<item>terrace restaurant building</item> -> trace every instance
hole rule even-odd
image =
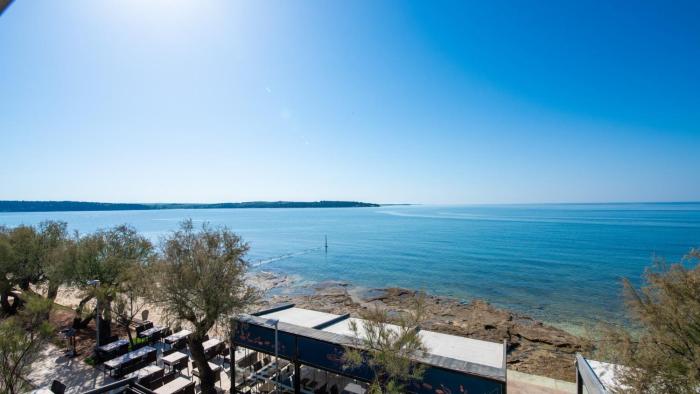
[[[294,304],[286,304],[251,314],[243,314],[233,317],[235,327],[231,335],[231,364],[263,371],[261,376],[269,376],[269,386],[278,385],[286,392],[301,393],[328,392],[333,393],[364,393],[372,379],[372,371],[367,364],[352,369],[345,367],[342,358],[345,347],[358,343],[351,328],[351,321],[355,321],[362,337],[362,319],[350,318],[349,314],[339,315],[295,307]],[[414,360],[426,367],[421,382],[414,382],[407,388],[408,392],[417,394],[478,393],[501,394],[506,392],[506,344],[490,342],[423,330],[418,332],[427,350],[425,354],[415,356]],[[236,376],[231,392],[247,392],[250,382],[243,381],[244,371]],[[280,360],[279,369],[274,361],[276,352]],[[264,365],[269,365],[271,372],[266,374]]]

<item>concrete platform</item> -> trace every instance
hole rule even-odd
[[[527,374],[509,369],[507,372],[507,389],[509,394],[576,394],[576,387],[575,383],[563,381],[541,376]]]

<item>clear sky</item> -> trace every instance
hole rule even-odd
[[[499,2],[306,1],[17,1],[0,17],[0,199],[59,199],[125,202],[197,202],[342,199],[377,202],[466,203],[656,201],[700,201],[700,1]]]

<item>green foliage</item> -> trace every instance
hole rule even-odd
[[[255,300],[257,294],[255,290],[246,284],[245,280],[248,264],[244,259],[249,247],[235,234],[224,228],[212,228],[205,223],[199,231],[195,231],[191,221],[185,221],[178,230],[165,239],[162,245],[162,258],[158,267],[158,276],[161,280],[153,298],[164,307],[166,313],[177,318],[191,323],[195,329],[195,335],[203,336],[218,322],[227,317],[232,313],[241,311]]]
[[[31,285],[41,286],[46,285],[48,298],[54,299],[61,283],[65,282],[68,268],[73,263],[74,240],[69,237],[65,223],[48,221],[40,224],[37,228],[29,226],[19,226],[11,229],[0,227],[0,264],[3,274],[0,278],[0,293],[3,312],[7,314],[14,314],[19,306],[18,301],[11,305],[8,300],[11,290],[18,288],[27,293],[33,293]]]
[[[136,337],[131,340],[131,342],[129,346],[129,351],[131,351],[139,348],[139,347],[147,345],[149,342],[148,338],[140,338]]]
[[[71,277],[73,284],[86,289],[92,288],[85,283],[90,280],[100,280],[102,287],[112,287],[119,283],[127,272],[134,267],[140,265],[148,265],[153,255],[152,244],[132,227],[121,225],[108,230],[101,230],[80,238],[77,251],[76,262],[73,268]]]
[[[244,259],[249,247],[235,234],[225,228],[213,228],[205,224],[197,232],[190,221],[186,221],[181,224],[180,228],[165,239],[161,246],[161,259],[157,266],[158,284],[151,298],[160,305],[168,317],[173,320],[187,321],[193,328],[193,333],[189,338],[193,358],[202,374],[202,391],[208,393],[215,391],[213,375],[204,357],[201,344],[205,335],[217,323],[227,324],[227,318],[231,315],[245,310],[257,297],[257,292],[245,283],[245,275],[249,266]]]
[[[424,319],[424,294],[418,294],[415,298],[415,303],[413,308],[400,314],[392,319],[387,311],[376,306],[365,311],[362,315],[363,321],[359,325],[355,319],[350,321],[350,329],[356,339],[351,346],[346,346],[344,356],[344,364],[346,368],[355,368],[365,363],[371,368],[374,374],[374,379],[370,386],[369,392],[374,394],[391,393],[403,393],[407,384],[411,382],[420,380],[424,372],[423,366],[415,362],[414,358],[423,354],[426,350],[419,335],[419,327]]]
[[[134,272],[150,265],[154,257],[153,247],[149,240],[142,236],[133,228],[125,225],[121,225],[108,230],[103,230],[81,237],[77,244],[75,255],[75,263],[71,266],[70,282],[79,288],[83,290],[83,297],[76,311],[79,317],[76,322],[76,327],[84,327],[94,314],[84,312],[84,307],[91,299],[95,298],[99,299],[101,320],[107,325],[102,327],[101,334],[107,335],[109,331],[109,323],[112,318],[112,302],[119,296],[121,290],[129,287],[134,278],[140,279]],[[100,280],[99,288],[87,284],[90,280]]]
[[[606,343],[601,348],[609,360],[626,366],[619,371],[625,391],[655,393],[696,393],[700,383],[700,264],[700,251],[692,250],[680,263],[668,265],[661,261],[657,261],[652,269],[645,271],[645,285],[640,289],[635,289],[628,280],[624,280],[625,298],[632,320],[640,328],[634,332],[618,328],[609,330],[607,334]]]
[[[35,296],[29,296],[26,300],[24,307],[19,313],[0,322],[0,392],[10,394],[25,392],[28,388],[25,379],[31,363],[35,358],[43,345],[52,338],[53,327],[46,321],[45,317],[51,307],[51,301]]]
[[[113,310],[116,323],[123,327],[127,332],[131,344],[138,344],[132,336],[130,328],[136,317],[147,307],[154,284],[155,272],[151,267],[138,264],[133,267],[129,270],[123,273],[122,279],[115,287],[115,292],[112,297],[113,299]]]

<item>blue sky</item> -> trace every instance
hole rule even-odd
[[[335,199],[380,202],[481,203],[649,201],[700,201],[700,2],[553,2],[263,1],[16,1],[0,18],[0,199],[59,199],[126,202],[196,202]]]

